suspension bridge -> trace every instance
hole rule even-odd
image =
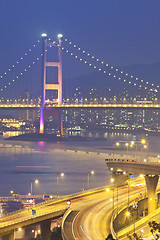
[[[132,75],[97,58],[85,50],[81,48],[67,39],[61,34],[58,35],[58,40],[53,41],[48,37],[46,33],[42,33],[42,49],[40,54],[36,57],[28,65],[27,57],[31,55],[34,50],[39,46],[41,41],[38,40],[25,54],[8,69],[4,74],[0,75],[1,82],[0,93],[1,91],[0,109],[27,109],[40,109],[40,133],[44,133],[44,117],[47,109],[55,110],[58,112],[57,116],[60,135],[63,135],[63,131],[62,110],[72,109],[106,109],[104,108],[113,109],[117,108],[140,109],[160,109],[160,104],[155,104],[151,103],[147,104],[134,101],[131,103],[127,102],[123,103],[101,103],[103,104],[95,103],[90,104],[84,103],[63,103],[62,88],[63,84],[62,79],[62,52],[68,55],[92,69],[103,74],[111,80],[115,79],[131,86],[141,91],[148,91],[157,94],[160,86],[144,80]],[[27,87],[23,81],[20,82],[24,77],[39,61],[38,69],[42,70],[38,77],[38,82],[35,82],[35,78],[31,78],[32,89],[36,88],[36,84],[41,85],[41,94],[39,94],[39,99],[36,103],[32,101],[25,103],[22,100],[20,103],[11,101],[13,97],[14,91],[17,96],[17,90],[14,90],[14,86],[18,86],[22,85],[22,90]],[[47,71],[51,69],[58,69],[54,83],[48,83],[47,80],[51,76]],[[54,48],[57,52],[54,54],[58,56],[55,61],[51,60],[52,54],[48,53]],[[48,91],[55,92],[51,97],[52,101],[46,101],[46,96]],[[25,66],[22,71],[20,66],[24,62]],[[10,100],[4,100],[10,96]],[[26,82],[29,82],[28,77]],[[33,74],[35,70],[31,73]]]

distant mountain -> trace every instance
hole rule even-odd
[[[102,72],[94,71],[89,74],[70,79],[65,79],[64,90],[70,94],[66,97],[70,97],[70,96],[75,88],[75,87],[80,86],[82,90],[86,89],[87,90],[94,87],[99,89],[100,91],[106,88],[110,87],[115,89],[125,87],[126,89],[130,88],[129,84],[124,84],[122,81],[104,74]],[[148,81],[149,83],[153,83],[160,84],[160,62],[155,62],[157,63],[149,64],[140,64],[136,63],[131,65],[122,67],[116,66],[117,69],[124,71],[124,72],[144,80]],[[124,79],[126,77],[118,72],[114,71],[109,68],[106,68],[105,70],[112,73],[112,74],[120,77]],[[135,79],[130,79],[135,82]]]

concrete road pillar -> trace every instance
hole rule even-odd
[[[14,240],[14,232],[10,232],[12,233],[2,236],[2,240]]]
[[[48,221],[44,221],[40,223],[41,233],[41,240],[50,240],[51,230],[50,231],[51,224],[51,220],[46,220]]]
[[[149,175],[146,175],[145,178],[146,185],[147,189],[148,197],[148,214],[153,213],[151,212],[155,211],[155,208],[156,204],[155,205],[156,190],[157,186],[159,177],[158,175],[153,176]]]

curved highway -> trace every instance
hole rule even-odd
[[[63,230],[66,240],[80,239],[80,240],[84,239],[95,240],[102,240],[106,238],[111,231],[110,227],[112,214],[113,210],[113,190],[107,191],[105,189],[101,192],[90,196],[89,201],[85,202],[81,202],[81,206],[77,205],[72,206],[70,210],[70,214],[66,218],[63,225]],[[128,186],[124,187],[118,187],[118,203],[117,200],[117,189],[114,190],[114,209],[117,209],[117,202],[119,210],[123,206],[121,205],[126,205],[128,198]],[[144,192],[144,187],[142,188],[130,189],[129,196],[130,201],[134,199],[138,196],[140,197],[142,192]]]

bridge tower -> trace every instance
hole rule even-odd
[[[59,98],[55,99],[55,103],[62,104],[62,58],[61,49],[62,39],[63,35],[61,34],[58,35],[58,46],[57,46],[52,42],[49,41],[46,33],[43,33],[42,36],[42,55],[43,53],[42,60],[42,88],[41,99],[40,118],[40,133],[44,133],[44,114],[45,102],[46,90],[57,90],[58,92],[58,97]],[[58,67],[58,82],[53,84],[48,84],[46,83],[47,67]],[[50,46],[54,46],[58,47],[58,61],[56,62],[47,62],[47,47]],[[61,110],[59,108],[58,117],[58,126],[59,134],[62,135],[63,135],[63,127]]]

